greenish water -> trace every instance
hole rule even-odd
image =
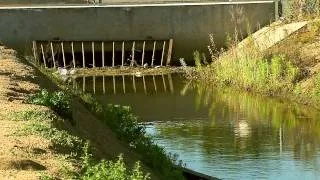
[[[135,113],[141,118],[142,123],[146,124],[148,134],[153,136],[154,141],[165,148],[169,153],[177,153],[180,159],[191,169],[213,176],[224,179],[320,179],[320,113],[311,108],[275,99],[252,95],[248,93],[242,93],[228,89],[223,89],[212,86],[188,82],[180,75],[162,75],[138,77],[130,76],[81,77],[76,79],[74,86],[88,92],[94,93],[101,103],[109,103],[125,105],[130,105]]]

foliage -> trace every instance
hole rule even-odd
[[[51,123],[54,121],[59,121],[60,118],[51,112],[50,111],[30,110],[25,111],[15,112],[13,116],[16,119],[20,119],[30,121],[30,123],[26,124],[22,132],[19,133],[26,134],[36,134],[50,140],[53,144],[54,149],[68,153],[73,151],[73,155],[78,155],[82,150],[83,143],[81,139],[76,136],[70,135],[68,131],[59,129],[52,127]]]
[[[320,73],[318,73],[316,77],[315,84],[316,94],[319,98],[320,96]]]
[[[167,155],[163,148],[155,144],[150,138],[145,135],[145,127],[138,124],[138,119],[132,112],[130,107],[126,106],[112,105],[110,104],[105,106],[98,103],[94,97],[88,94],[82,95],[82,97],[87,107],[101,120],[112,129],[118,136],[121,140],[125,141],[139,153],[143,154],[143,161],[149,166],[158,171],[162,174],[165,179],[184,179],[180,170],[177,170],[173,165],[174,163],[182,166],[182,163],[178,164],[176,156]]]
[[[289,6],[285,13],[287,13],[286,14],[290,20],[298,20],[314,18],[318,16],[319,16],[319,5],[320,5],[318,0],[293,0],[291,1],[287,1],[289,2]]]
[[[144,174],[140,169],[140,163],[136,162],[132,171],[128,170],[124,162],[122,155],[119,155],[118,159],[116,162],[103,160],[98,163],[94,163],[92,156],[88,151],[88,145],[84,145],[84,152],[82,158],[82,170],[81,177],[78,177],[78,179],[89,180],[145,180],[149,179],[149,174],[144,175]]]
[[[278,93],[282,91],[290,91],[293,89],[294,83],[296,79],[299,74],[299,69],[295,66],[283,56],[273,56],[270,60],[266,59],[261,55],[244,54],[246,55],[233,56],[235,57],[228,56],[228,59],[221,59],[215,63],[213,65],[215,76],[215,80],[216,80],[225,84],[229,84],[238,86],[242,88],[268,93]]]
[[[99,161],[95,161],[93,155],[89,152],[90,146],[88,142],[84,144],[83,140],[76,136],[71,135],[68,131],[60,130],[56,128],[51,125],[52,121],[59,121],[59,117],[54,114],[50,111],[30,110],[26,110],[28,111],[23,111],[12,113],[12,118],[16,120],[30,121],[25,126],[23,130],[24,134],[36,134],[41,136],[51,141],[53,144],[54,149],[64,150],[66,154],[67,153],[73,157],[80,157],[81,161],[79,162],[81,166],[80,172],[76,172],[69,169],[64,170],[63,178],[79,179],[88,180],[92,179],[93,180],[99,179],[108,180],[108,179],[113,180],[117,179],[122,180],[130,179],[135,180],[144,180],[149,179],[149,174],[144,174],[141,170],[140,163],[136,162],[132,170],[128,170],[123,158],[121,154],[116,162],[103,160]],[[52,179],[56,179],[56,177],[44,174],[39,178],[46,180]]]
[[[200,69],[201,67],[201,59],[199,51],[195,51],[193,54],[195,62],[195,65],[197,69]]]
[[[138,124],[136,116],[132,113],[130,108],[116,105],[102,105],[90,94],[84,93],[80,91],[76,91],[72,88],[60,81],[55,77],[51,75],[50,71],[46,71],[42,69],[40,70],[58,85],[62,89],[73,94],[73,95],[78,96],[82,99],[82,103],[100,120],[112,129],[120,139],[126,142],[142,155],[142,161],[147,165],[155,170],[159,172],[164,179],[184,179],[183,175],[181,170],[175,167],[175,165],[181,166],[183,162],[177,162],[177,157],[175,156],[167,155],[163,148],[155,144],[151,139],[145,135],[145,130],[144,126]]]
[[[63,117],[71,120],[72,118],[71,101],[71,97],[65,93],[61,91],[53,92],[54,93],[49,93],[46,89],[42,89],[41,91],[35,94],[28,97],[27,102],[28,103],[32,104],[41,105],[49,107],[57,113]]]

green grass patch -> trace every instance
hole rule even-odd
[[[32,134],[35,135],[39,135],[45,138],[50,140],[53,144],[53,148],[61,153],[63,152],[66,154],[71,154],[75,156],[79,155],[82,151],[82,148],[84,144],[82,140],[76,136],[70,135],[69,131],[59,129],[52,126],[52,122],[63,121],[60,117],[56,116],[53,112],[47,111],[31,110],[27,110],[29,111],[24,111],[16,112],[12,114],[13,118],[17,120],[29,121],[17,135],[28,135]]]
[[[317,95],[320,99],[320,74],[319,72],[316,76],[315,83],[315,89],[316,97]]]
[[[157,171],[166,179],[184,179],[182,171],[175,168],[174,164],[181,165],[182,163],[177,161],[177,157],[175,156],[168,155],[163,148],[156,145],[151,138],[146,136],[144,126],[138,124],[138,118],[132,113],[131,108],[127,106],[111,105],[102,105],[90,94],[84,94],[81,92],[75,92],[83,101],[86,106],[95,116],[112,129],[121,140],[127,142],[134,150],[143,155],[142,161],[147,165]],[[60,91],[51,93],[46,90],[41,90],[40,92],[29,97],[27,103],[42,105],[49,107],[62,117],[72,120],[72,111],[71,107],[72,97],[66,93]],[[57,140],[62,137],[62,133],[56,135],[53,129],[49,130],[49,127],[41,126],[38,124],[29,128],[29,131],[40,131],[50,135],[51,138],[56,137]],[[72,145],[72,142],[67,141],[58,143],[62,144],[67,144]]]
[[[97,116],[101,120],[115,132],[120,139],[126,142],[139,153],[144,155],[142,161],[150,167],[161,173],[162,177],[166,179],[184,179],[182,172],[174,167],[174,163],[181,166],[182,162],[177,162],[177,156],[173,155],[168,155],[162,147],[160,147],[153,142],[151,138],[146,136],[145,131],[145,127],[138,124],[138,119],[133,113],[130,107],[126,106],[114,105],[102,105],[90,94],[86,94],[82,96],[82,97],[87,108]]]
[[[97,163],[96,163],[92,157],[92,154],[89,153],[89,148],[88,144],[86,144],[83,149],[82,164],[82,173],[80,177],[77,177],[77,179],[88,180],[145,180],[150,179],[149,173],[145,174],[141,171],[141,167],[139,162],[136,162],[132,170],[129,170],[126,166],[122,155],[119,155],[118,159],[115,161],[109,161],[103,160]]]
[[[71,100],[71,99],[70,95],[67,94],[62,91],[59,91],[51,93],[46,90],[47,89],[42,89],[41,91],[35,94],[28,97],[27,102],[28,103],[32,104],[41,105],[48,107],[55,111],[56,113],[65,118],[72,119]]]
[[[128,180],[126,179],[144,180],[149,179],[149,174],[144,174],[141,170],[140,163],[136,162],[132,170],[127,168],[127,167],[121,154],[116,161],[111,161],[103,160],[97,161],[89,150],[91,149],[89,142],[85,143],[82,139],[76,136],[72,135],[67,131],[58,129],[52,126],[53,121],[61,121],[60,117],[56,116],[53,112],[49,111],[31,110],[23,111],[12,113],[11,116],[13,120],[27,121],[20,135],[39,135],[51,141],[53,145],[53,149],[60,154],[67,155],[68,159],[78,164],[81,168],[77,171],[69,169],[66,167],[62,167],[62,177],[60,178],[67,179],[100,180]],[[45,180],[58,179],[53,175],[42,174],[40,179]]]
[[[269,94],[276,94],[289,91],[293,91],[295,84],[296,80],[299,75],[299,69],[295,66],[284,56],[274,56],[270,59],[265,58],[261,55],[257,54],[243,54],[245,55],[227,56],[216,61],[209,67],[204,69],[201,71],[207,71],[209,68],[212,73],[211,76],[204,77],[205,79],[209,78],[213,81],[227,85],[237,86],[244,89],[249,90],[257,91]]]

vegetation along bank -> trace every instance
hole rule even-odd
[[[221,51],[216,49],[211,37],[211,44],[208,46],[212,61],[209,65],[205,65],[200,53],[196,51],[194,54],[196,69],[189,77],[200,81],[204,81],[218,85],[227,86],[231,86],[248,91],[257,92],[261,94],[287,98],[319,108],[320,92],[320,53],[319,49],[320,25],[318,10],[314,12],[303,8],[298,12],[293,11],[285,19],[280,21],[280,26],[289,23],[300,21],[308,21],[307,25],[270,48],[263,50],[257,47],[251,34],[247,39],[250,42],[245,47],[239,48],[237,39],[229,43],[228,51]],[[295,3],[290,5],[294,10]],[[317,3],[314,8],[320,9]]]
[[[39,71],[25,61],[18,57],[16,52],[1,45],[0,52],[1,66],[0,70],[1,114],[2,129],[0,134],[1,142],[0,157],[3,163],[0,167],[0,176],[5,178],[24,179],[124,179],[184,179],[181,171],[175,168],[176,156],[167,155],[164,150],[153,143],[150,138],[145,136],[145,128],[137,124],[138,120],[129,108],[115,105],[101,106],[91,95],[72,91],[68,86],[64,84],[49,71],[43,69]]]

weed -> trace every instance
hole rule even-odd
[[[195,67],[196,65],[197,70],[200,70],[202,65],[201,63],[201,59],[200,52],[199,51],[195,51],[193,54],[195,62]]]
[[[94,161],[90,152],[89,154],[89,148],[90,148],[88,143],[87,142],[83,148],[82,164],[81,176],[77,177],[77,179],[88,180],[145,180],[150,178],[148,174],[144,175],[144,174],[140,169],[140,163],[136,162],[134,167],[132,171],[128,170],[124,162],[123,157],[122,155],[119,155],[117,162],[102,160],[100,162],[96,163]]]
[[[51,175],[43,174],[42,173],[39,179],[42,180],[56,180],[57,178]]]
[[[222,53],[219,57],[214,59],[212,64],[208,68],[198,69],[201,79],[214,81],[221,84],[237,86],[244,89],[257,91],[269,94],[279,93],[293,90],[295,81],[300,73],[299,69],[292,64],[285,56],[281,55],[274,56],[267,60],[252,44],[253,48],[237,49],[233,46],[228,52]]]
[[[37,134],[44,137],[44,138],[48,139],[53,143],[53,147],[54,149],[60,151],[58,152],[71,153],[72,151],[72,155],[77,156],[81,152],[81,148],[83,144],[82,140],[79,138],[75,136],[71,135],[66,131],[64,130],[60,130],[49,125],[44,123],[35,122],[30,124],[29,124],[25,127],[25,131],[32,134]]]
[[[102,105],[90,94],[83,93],[80,91],[76,91],[60,81],[55,77],[51,75],[50,71],[46,71],[43,69],[39,69],[62,89],[71,93],[72,94],[81,98],[83,104],[100,120],[112,129],[120,139],[128,143],[132,147],[139,153],[143,156],[143,162],[161,174],[164,179],[184,179],[183,175],[181,170],[176,168],[174,165],[176,162],[171,156],[167,155],[163,148],[156,145],[150,138],[145,135],[145,128],[138,124],[138,120],[129,107],[124,107],[117,105]],[[51,102],[48,106],[52,107]]]
[[[163,148],[160,147],[153,143],[152,139],[145,136],[145,127],[138,124],[138,119],[132,112],[130,107],[126,106],[112,105],[110,104],[105,106],[100,104],[91,96],[85,94],[85,103],[88,108],[101,120],[112,129],[118,136],[122,140],[126,142],[138,152],[144,155],[143,160],[146,164],[153,168],[157,170],[163,175],[165,179],[184,179],[182,175],[181,171],[177,170],[173,167],[174,159],[167,155]]]
[[[56,117],[52,112],[48,111],[44,111],[30,110],[25,110],[27,111],[22,111],[14,112],[10,113],[10,118],[11,116],[12,120],[19,120],[28,121],[33,120],[38,121],[52,119],[56,118]]]
[[[293,0],[291,1],[287,1],[289,2],[289,6],[287,10],[286,14],[290,21],[291,20],[296,20],[311,19],[316,17],[319,16],[319,12],[320,8],[319,5],[320,5],[318,0]]]
[[[320,98],[320,73],[318,73],[316,77],[315,84],[315,88],[316,90],[315,89],[316,95],[317,96]]]
[[[12,114],[12,118],[17,120],[30,121],[25,126],[23,130],[26,134],[34,134],[39,135],[45,138],[50,140],[53,144],[54,149],[60,149],[59,154],[63,151],[68,154],[72,158],[80,157],[81,170],[77,172],[66,167],[64,167],[62,174],[63,178],[74,179],[92,180],[101,179],[112,180],[116,179],[127,180],[131,179],[140,180],[144,180],[149,179],[149,174],[144,174],[141,170],[140,164],[141,163],[137,162],[132,170],[128,170],[121,154],[116,162],[102,160],[98,162],[95,162],[93,156],[89,151],[90,147],[89,143],[84,143],[82,139],[72,135],[68,132],[64,130],[60,130],[54,127],[52,127],[51,122],[54,121],[58,121],[59,117],[49,111],[30,110],[28,111],[23,111],[17,112]],[[50,175],[42,174],[39,179],[46,180],[56,179],[56,177]]]
[[[65,118],[72,119],[71,102],[71,97],[65,93],[61,91],[51,93],[46,90],[47,89],[42,89],[41,91],[35,94],[28,97],[27,102],[28,103],[33,104],[46,106],[51,108],[52,109],[61,116]]]
[[[61,151],[65,151],[65,153],[74,152],[74,155],[78,155],[81,151],[83,144],[82,140],[76,136],[70,135],[67,131],[58,129],[54,127],[50,124],[54,121],[60,121],[61,119],[50,111],[29,110],[17,112],[12,114],[13,119],[19,119],[23,120],[30,121],[23,129],[20,133],[21,135],[26,134],[34,134],[39,135],[49,140],[53,143],[53,147],[57,150]]]

